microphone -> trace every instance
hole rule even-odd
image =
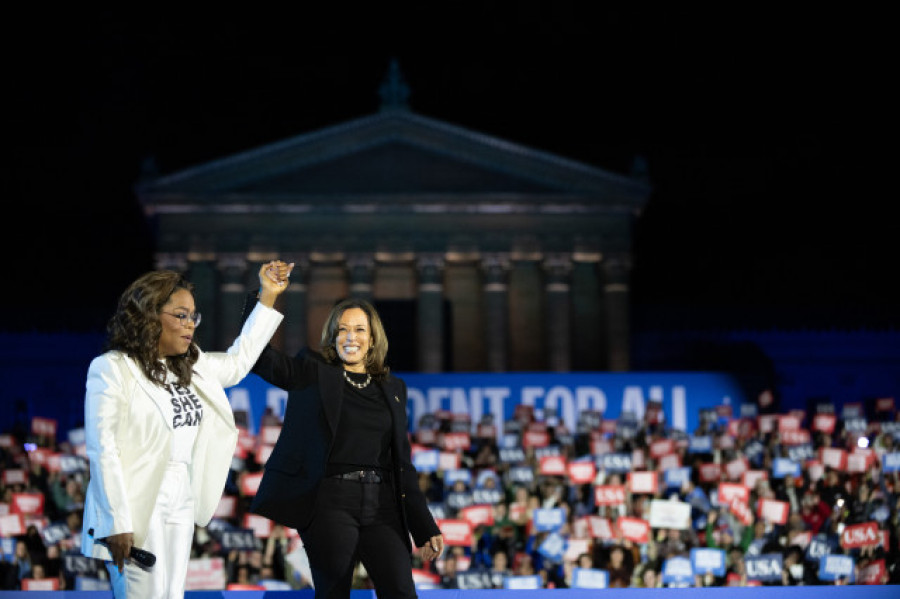
[[[142,567],[149,569],[155,564],[156,556],[150,552],[132,545],[129,554],[129,558]],[[109,547],[105,539],[95,539],[94,542]],[[94,534],[94,529],[92,528],[88,530],[88,533],[92,538]]]

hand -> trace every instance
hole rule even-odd
[[[124,568],[124,561],[128,556],[133,544],[133,533],[130,532],[126,533],[121,533],[107,537],[104,540],[112,555],[113,561],[118,568],[119,572],[122,573]]]
[[[265,264],[260,268],[259,277],[261,287],[259,298],[260,302],[269,307],[273,307],[275,298],[283,292],[287,288],[290,275],[295,263],[287,264],[279,260],[274,260]]]
[[[444,548],[444,541],[442,535],[434,536],[420,548],[422,560],[430,561],[435,559],[440,556]]]

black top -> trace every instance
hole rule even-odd
[[[361,470],[378,470],[386,472],[391,471],[390,447],[392,424],[391,416],[384,396],[379,387],[373,380],[362,390],[345,381],[341,411],[326,469],[326,476]],[[361,384],[366,381],[367,374],[345,372],[352,381]]]

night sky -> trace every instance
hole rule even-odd
[[[877,32],[852,42],[847,33],[860,33],[854,17],[778,9],[778,14],[665,9],[580,8],[593,2],[399,2],[285,11],[179,8],[168,13],[153,5],[90,14],[73,8],[23,8],[6,22],[4,44],[7,156],[3,166],[5,276],[0,331],[100,331],[125,285],[152,266],[153,240],[132,191],[146,163],[164,174],[376,112],[377,90],[392,57],[397,59],[411,89],[411,108],[421,114],[625,175],[639,157],[645,162],[654,193],[635,227],[633,294],[637,326],[849,327],[898,325],[889,283],[896,278],[894,228],[887,191],[872,184],[884,163],[874,144],[857,139],[884,124],[880,111],[888,76],[866,73],[880,52]]]

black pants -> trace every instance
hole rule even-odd
[[[316,599],[347,599],[350,595],[354,565],[359,558],[373,582],[378,598],[400,599],[417,597],[412,575],[411,556],[404,539],[408,534],[401,525],[399,510],[390,482],[371,483],[325,478],[319,486],[314,517],[310,525],[299,532],[309,558]]]

